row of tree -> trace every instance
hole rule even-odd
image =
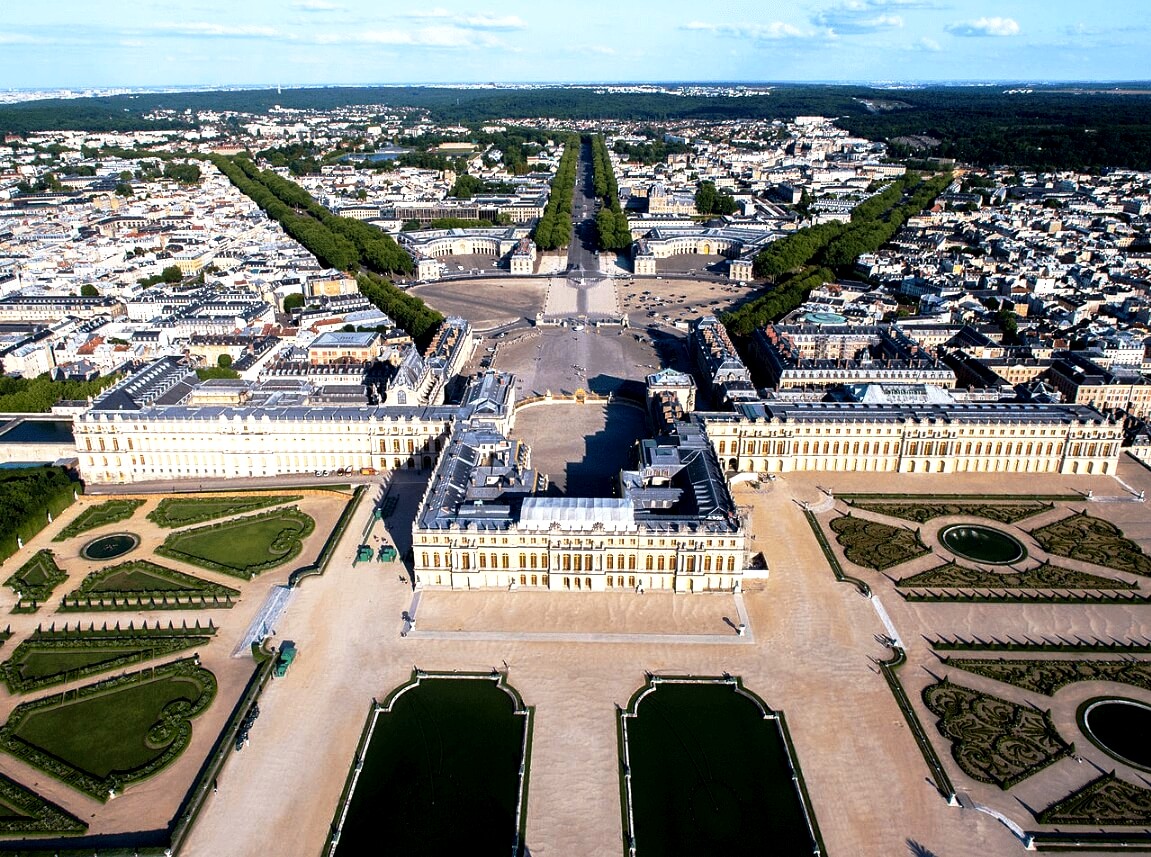
[[[619,200],[618,184],[607,148],[602,135],[595,134],[589,137],[593,170],[593,186],[595,195],[602,200],[602,205],[596,216],[596,221],[599,244],[602,249],[616,250],[625,249],[631,246],[632,239],[626,215],[621,208]]]
[[[413,269],[412,260],[391,237],[365,222],[351,218],[337,216],[313,198],[303,187],[269,170],[261,170],[251,161],[242,157],[229,158],[210,154],[211,161],[243,192],[251,198],[272,218],[278,221],[285,230],[326,265],[341,270],[350,270],[362,266],[379,273],[410,273]]]
[[[0,560],[6,559],[18,549],[17,535],[26,541],[46,525],[48,512],[57,514],[71,503],[79,486],[62,467],[44,467],[16,470],[0,474]]]
[[[755,264],[756,275],[775,280],[774,288],[764,295],[725,315],[723,320],[732,336],[745,337],[755,329],[785,316],[803,304],[812,289],[834,279],[837,267],[841,271],[853,266],[859,255],[874,252],[891,239],[907,219],[930,205],[952,180],[949,172],[926,180],[916,174],[909,174],[855,208],[850,223],[828,223],[805,228],[775,242],[757,256]]]
[[[268,170],[262,171],[248,159],[209,155],[210,159],[240,190],[251,198],[290,235],[327,266],[355,273],[361,293],[411,335],[422,346],[428,342],[443,317],[417,297],[401,290],[382,274],[391,273],[410,273],[413,268],[412,260],[391,237],[364,222],[335,215],[315,200],[304,188]]]
[[[568,246],[571,234],[571,217],[578,159],[579,138],[571,135],[565,143],[565,148],[552,183],[544,213],[536,225],[533,237],[540,250],[553,250]]]
[[[120,375],[110,375],[90,381],[53,381],[47,373],[33,378],[23,378],[0,376],[0,412],[13,413],[48,413],[60,400],[72,400],[81,401],[96,395],[119,379]]]
[[[411,335],[421,349],[426,346],[443,320],[442,314],[426,305],[422,299],[398,288],[389,280],[379,275],[362,271],[357,276],[357,282],[360,292],[375,306],[390,317],[401,327]]]

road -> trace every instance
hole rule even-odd
[[[585,141],[581,145],[577,171],[577,179],[573,195],[572,215],[573,219],[573,234],[569,245],[568,264],[570,272],[584,271],[588,277],[597,276],[599,271],[598,240],[595,219],[598,204],[594,192],[594,178],[590,143]]]

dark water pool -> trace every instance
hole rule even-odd
[[[1082,712],[1082,724],[1089,737],[1099,746],[1114,757],[1144,769],[1151,769],[1151,741],[1147,740],[1151,733],[1151,706],[1132,700],[1106,699],[1088,702]]]
[[[962,524],[945,528],[940,534],[939,540],[950,551],[960,557],[988,564],[1010,564],[1024,559],[1027,555],[1027,551],[1021,542],[1009,534],[994,528],[982,525]]]

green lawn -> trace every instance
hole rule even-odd
[[[250,516],[172,534],[156,551],[160,555],[185,561],[206,568],[244,577],[249,577],[287,562],[301,552],[303,540],[314,530],[314,519],[293,507]]]
[[[254,511],[272,506],[301,500],[301,495],[269,495],[239,496],[227,495],[216,497],[177,498],[165,498],[147,517],[159,526],[167,528],[175,528]]]
[[[203,593],[207,595],[239,595],[238,590],[208,581],[144,560],[136,560],[96,571],[89,575],[72,595],[77,597],[89,594],[111,594],[124,595],[157,592]]]
[[[70,640],[52,639],[24,641],[0,667],[0,675],[12,693],[23,692],[107,671],[190,648],[206,646],[212,638],[205,636],[157,636],[142,638],[97,638]]]
[[[200,695],[201,687],[197,681],[181,677],[170,677],[129,687],[108,694],[80,700],[30,714],[14,733],[26,742],[41,748],[81,770],[103,779],[115,771],[128,771],[143,766],[157,755],[157,748],[149,747],[145,737],[152,725],[159,721],[164,707],[175,700],[183,699],[190,702]]]
[[[19,705],[0,732],[0,747],[82,791],[104,800],[112,789],[118,790],[126,783],[146,778],[172,762],[184,749],[191,738],[190,719],[205,709],[216,693],[215,676],[187,659]]]
[[[47,600],[56,586],[67,579],[67,575],[56,563],[52,551],[45,549],[39,551],[5,581],[5,585],[21,595],[17,610],[31,603],[40,604]]]
[[[114,499],[88,508],[83,511],[52,540],[57,541],[62,541],[93,529],[129,519],[145,501],[136,499]]]

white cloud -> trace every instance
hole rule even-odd
[[[152,25],[150,29],[159,35],[168,35],[220,38],[284,38],[284,34],[275,28],[259,25],[227,25],[210,22],[190,22],[188,23],[160,23]]]
[[[727,24],[715,24],[697,21],[693,21],[683,26],[685,30],[704,31],[736,38],[756,40],[777,40],[795,38],[803,38],[809,35],[793,25],[780,21],[776,21],[766,24],[751,24],[747,23]]]
[[[502,30],[516,30],[526,28],[526,23],[516,15],[502,16],[495,16],[483,14],[467,16],[458,22],[461,26],[477,29]]]
[[[885,10],[894,9],[919,8],[919,4],[912,0],[905,2],[893,2],[893,0],[848,0],[839,6],[818,12],[812,16],[812,22],[816,25],[826,28],[837,34],[857,34],[889,29],[897,29],[903,26],[903,18],[897,14],[888,14]]]
[[[914,49],[931,52],[940,52],[942,49],[941,45],[935,40],[928,37],[921,37],[914,45]]]
[[[480,30],[515,30],[524,29],[527,25],[518,15],[507,15],[499,16],[486,13],[476,13],[456,12],[440,7],[435,7],[427,10],[411,10],[400,13],[396,17],[415,19],[433,19],[442,20],[451,19],[451,25],[456,27]]]
[[[405,29],[371,30],[347,33],[332,33],[315,35],[309,40],[321,45],[354,44],[385,45],[407,47],[455,48],[478,47],[499,47],[501,42],[494,36],[455,26],[446,25]]]
[[[55,43],[52,40],[36,37],[23,33],[4,33],[0,32],[0,44],[5,45],[26,45],[49,44]]]
[[[984,17],[970,21],[954,23],[945,26],[945,30],[954,35],[966,37],[1006,37],[1019,35],[1021,31],[1019,24],[1013,18],[999,17]]]
[[[291,4],[292,8],[303,11],[336,11],[343,10],[345,7],[327,0],[295,0]]]

